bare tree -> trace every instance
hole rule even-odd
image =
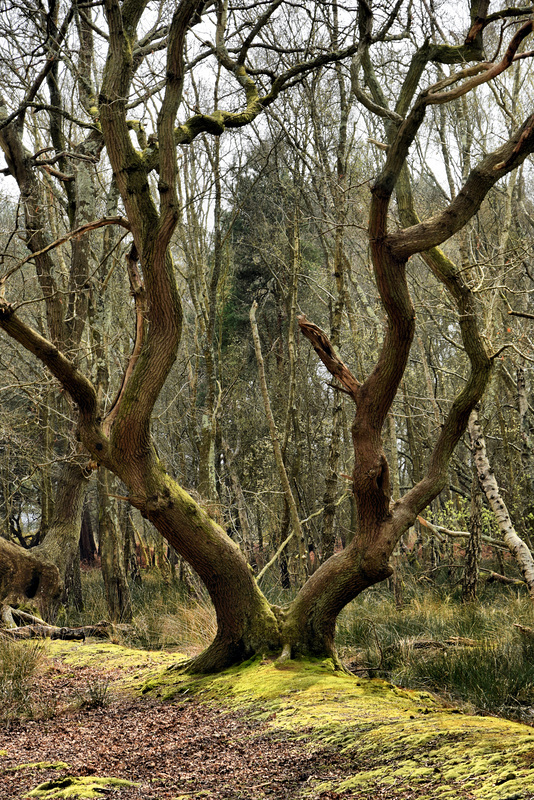
[[[487,353],[477,327],[476,308],[470,288],[438,246],[466,226],[496,182],[519,166],[534,149],[534,116],[529,116],[517,131],[471,170],[461,190],[447,207],[421,223],[415,215],[405,162],[430,106],[450,103],[507,70],[534,25],[517,9],[488,16],[486,2],[471,3],[471,25],[462,46],[430,45],[427,40],[413,54],[393,111],[383,101],[369,61],[373,45],[405,38],[413,4],[397,3],[392,12],[379,12],[376,32],[368,3],[359,4],[357,43],[338,50],[315,38],[304,8],[301,27],[308,38],[289,47],[271,38],[270,18],[282,16],[292,37],[296,36],[293,7],[278,0],[256,9],[233,8],[223,0],[207,8],[215,41],[203,41],[187,63],[186,47],[205,8],[204,0],[183,0],[171,14],[168,27],[148,30],[147,3],[139,0],[104,0],[107,55],[93,118],[112,168],[126,216],[119,222],[131,233],[130,265],[138,265],[144,299],[138,318],[136,345],[116,401],[104,419],[94,386],[57,337],[47,341],[24,318],[15,300],[0,299],[0,327],[47,366],[78,407],[78,436],[95,464],[109,469],[127,485],[129,502],[142,513],[188,562],[203,580],[216,609],[218,629],[214,643],[191,663],[191,669],[210,672],[267,649],[277,651],[285,658],[303,654],[335,657],[334,626],[340,610],[363,590],[391,574],[389,559],[400,537],[444,486],[449,460],[486,386],[494,354]],[[203,132],[220,137],[227,131],[249,125],[287,89],[319,66],[353,57],[353,88],[357,101],[387,121],[387,156],[372,188],[369,235],[375,278],[386,318],[386,328],[377,363],[369,376],[357,381],[319,327],[300,317],[300,327],[326,366],[357,406],[352,428],[354,451],[353,489],[357,510],[357,529],[350,545],[323,563],[284,610],[267,603],[241,551],[204,509],[167,473],[156,452],[149,427],[154,406],[177,356],[183,315],[169,246],[180,217],[177,150]],[[406,262],[418,252],[450,294],[456,306],[470,373],[444,421],[422,479],[393,504],[391,500],[389,467],[382,447],[382,429],[405,371],[415,330],[414,313],[406,279]],[[243,99],[235,110],[216,109],[207,114],[200,109],[178,126],[177,115],[184,106],[188,66],[213,58]],[[161,96],[156,129],[149,140],[133,142],[130,110],[140,98],[134,85],[141,75],[140,63],[144,53],[165,50],[167,60],[156,75]],[[482,62],[484,30],[510,15],[518,27],[503,56]],[[395,190],[403,229],[390,231],[388,225]],[[12,115],[3,112],[4,142],[28,103]],[[458,65],[447,77],[434,81],[433,64]],[[4,147],[10,171],[15,168],[10,140]],[[371,93],[358,84],[361,66]],[[433,83],[419,90],[424,75]],[[287,66],[289,52],[296,58]]]

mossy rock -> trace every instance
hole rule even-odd
[[[81,800],[91,800],[95,798],[101,798],[109,795],[110,788],[130,787],[140,785],[126,780],[107,777],[79,777],[67,776],[60,779],[47,781],[41,784],[28,793],[25,797],[32,798],[41,798],[41,800],[62,800],[66,798],[77,798]]]

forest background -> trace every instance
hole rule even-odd
[[[483,3],[309,4],[151,3],[50,3],[4,5],[0,138],[5,160],[1,214],[1,291],[0,450],[1,584],[6,620],[14,607],[31,603],[50,621],[65,620],[63,607],[84,605],[80,570],[101,569],[109,619],[128,624],[134,615],[131,593],[152,567],[192,602],[205,597],[199,574],[217,611],[214,645],[196,660],[196,669],[218,668],[262,649],[333,655],[333,629],[340,611],[361,591],[386,578],[397,607],[410,580],[423,580],[473,603],[483,577],[533,590],[534,458],[531,434],[533,205],[530,154],[533,146],[531,53],[532,7]],[[237,543],[257,578],[253,589],[231,543]],[[361,641],[374,642],[373,625],[359,623]],[[474,463],[487,456],[500,490],[487,486],[488,462]],[[188,499],[162,476],[178,480]],[[199,538],[211,549],[197,552]]]

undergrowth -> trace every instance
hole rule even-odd
[[[498,594],[490,593],[477,603],[463,604],[447,593],[434,590],[412,592],[402,607],[397,608],[390,594],[380,587],[353,602],[343,613],[338,624],[338,646],[344,659],[360,674],[386,678],[396,684],[409,688],[431,690],[450,700],[469,704],[474,710],[516,718],[534,724],[534,606],[528,598],[519,598],[506,590]],[[533,629],[533,636],[521,631],[514,624]]]
[[[475,710],[534,722],[534,637],[523,636],[513,623],[534,628],[534,606],[527,597],[520,597],[507,588],[484,587],[477,603],[463,604],[445,587],[429,587],[407,580],[402,608],[396,607],[392,594],[384,583],[361,595],[343,611],[338,621],[337,644],[342,660],[359,674],[372,677],[383,677],[403,687],[430,690],[454,702],[463,702]],[[194,595],[186,595],[178,581],[164,580],[156,573],[144,573],[141,584],[132,584],[133,624],[118,628],[117,639],[123,644],[144,649],[177,649],[190,655],[198,653],[212,641],[216,631],[215,612],[200,587]],[[79,625],[107,617],[100,573],[96,570],[84,575],[85,613],[71,611],[58,624]]]
[[[31,717],[33,713],[32,689],[35,676],[43,660],[43,645],[39,642],[19,642],[0,636],[0,722],[8,724],[13,720],[22,716]]]
[[[214,609],[200,586],[194,596],[187,596],[179,582],[168,578],[164,580],[158,572],[144,572],[141,583],[132,583],[130,587],[133,611],[133,620],[131,624],[117,627],[117,636],[123,644],[144,649],[179,649],[193,655],[204,649],[214,638],[216,631],[216,621]],[[97,620],[108,619],[102,577],[99,570],[91,570],[83,575],[84,612],[72,608],[65,611],[55,624],[74,626],[93,623]]]

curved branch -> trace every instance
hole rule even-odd
[[[385,244],[398,259],[406,259],[412,255],[440,244],[460,230],[465,224],[479,209],[488,192],[499,180],[521,164],[534,150],[534,114],[532,114],[515,134],[502,146],[484,158],[471,172],[466,182],[450,205],[443,211],[427,220],[387,236]]]
[[[160,146],[160,179],[159,183],[160,203],[160,218],[157,234],[157,248],[160,253],[165,252],[178,220],[178,199],[176,187],[177,169],[174,135],[175,120],[182,98],[185,73],[184,52],[186,32],[193,17],[201,12],[205,0],[182,0],[173,16],[169,32],[166,71],[166,84],[164,97],[158,117],[157,129]]]
[[[17,317],[13,305],[0,298],[0,327],[12,338],[41,361],[57,379],[76,404],[80,413],[80,429],[84,444],[97,460],[109,459],[108,440],[103,436],[98,423],[98,407],[96,391],[93,385],[58,348]]]
[[[114,216],[112,217],[106,217],[84,224],[73,230],[37,251],[32,253],[14,266],[0,277],[0,294],[3,290],[6,280],[28,262],[36,258],[45,254],[68,241],[72,238],[80,236],[88,232],[104,226],[113,225],[119,225],[128,230],[132,230],[127,219],[121,216]]]
[[[502,60],[497,64],[479,64],[450,77],[429,88],[426,104],[441,104],[459,98],[478,86],[490,81],[507,69],[513,63],[515,55],[521,43],[534,29],[534,21],[528,20],[516,33],[512,39]],[[448,92],[436,92],[442,87],[458,81],[464,77],[471,77],[465,83],[455,89]],[[484,70],[483,74],[471,76],[474,72],[478,73]]]
[[[361,385],[353,375],[349,368],[343,362],[335,351],[327,336],[318,326],[311,322],[303,315],[298,315],[297,319],[300,329],[303,334],[310,342],[315,351],[332,376],[338,379],[345,387],[348,393],[357,404],[360,396]]]

